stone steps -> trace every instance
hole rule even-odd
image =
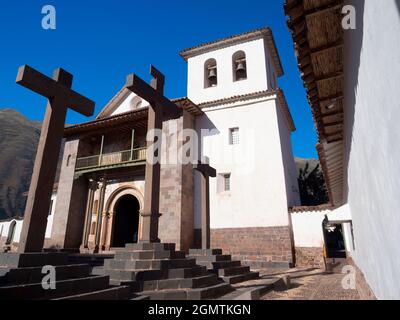
[[[250,267],[246,266],[235,266],[237,267],[233,267],[221,269],[218,270],[218,274],[220,277],[224,277],[237,275],[250,272]]]
[[[28,267],[24,268],[19,268],[15,269],[11,268],[0,268],[0,286],[5,286],[35,283],[41,282],[44,276],[42,272],[42,267]],[[56,276],[56,280],[65,280],[73,278],[81,278],[86,277],[90,275],[90,269],[89,265],[85,264],[75,264],[71,265],[55,266]]]
[[[0,254],[0,267],[13,268],[39,267],[46,265],[58,266],[63,265],[68,265],[68,255],[64,253],[59,252],[37,253],[12,253],[8,252]]]
[[[239,283],[251,280],[258,279],[259,277],[259,273],[257,272],[246,272],[248,273],[238,274],[239,275],[225,276],[221,277],[226,283],[233,284]]]
[[[112,269],[105,269],[104,272],[114,281],[147,281],[165,279],[167,278],[167,272],[164,270],[134,270]]]
[[[105,262],[104,269],[113,269],[136,270],[153,270],[168,269],[185,268],[196,267],[196,259],[161,259],[145,260],[117,259],[117,258]]]
[[[146,250],[153,251],[160,251],[164,250],[175,251],[175,244],[173,243],[127,243],[124,248],[122,248],[123,251],[127,250],[140,251],[148,251]]]
[[[111,299],[122,298],[126,299],[130,298],[130,288],[110,287],[109,276],[102,275],[98,276],[90,274],[91,266],[88,264],[80,264],[71,262],[68,258],[68,254],[61,252],[54,253],[45,252],[43,253],[7,253],[6,255],[0,254],[0,261],[3,266],[0,267],[0,300],[36,300],[59,299],[63,298],[68,299]],[[42,281],[46,274],[42,274],[42,266],[52,265],[55,269],[55,289],[43,290]]]
[[[222,255],[223,253],[222,249],[189,249],[189,256],[201,256],[218,255]]]
[[[212,269],[216,271],[216,272],[220,269],[235,267],[237,267],[241,266],[241,262],[239,261],[220,261],[216,262],[211,262],[211,264],[208,264],[206,265],[211,267],[208,269]]]
[[[121,250],[115,253],[115,259],[132,260],[149,260],[172,259],[184,259],[185,257],[185,252],[183,251],[172,251],[168,250],[154,251],[149,250],[143,251],[135,251]]]
[[[231,255],[227,255],[220,254],[216,255],[212,255],[208,256],[202,255],[189,255],[188,258],[191,258],[196,259],[197,262],[205,262],[203,263],[212,262],[231,261],[232,258]]]
[[[231,255],[224,255],[221,249],[190,249],[190,257],[195,258],[197,264],[205,266],[210,270],[216,274],[224,281],[229,284],[234,284],[251,280],[259,278],[259,274],[255,272],[250,272],[250,268],[247,266],[242,266],[240,261],[233,261]]]
[[[130,288],[127,286],[120,286],[118,287],[113,287],[102,290],[91,292],[78,294],[55,299],[53,300],[127,300],[131,297]]]
[[[189,289],[202,288],[211,286],[215,285],[219,283],[217,275],[212,274],[208,274],[203,276],[193,278],[179,279],[170,279],[151,281],[144,281],[142,285],[142,291],[159,290],[182,289]]]
[[[46,290],[42,288],[42,283],[36,283],[6,286],[0,287],[0,300],[32,300],[53,299],[68,296],[92,292],[95,291],[103,290],[109,287],[109,276],[91,276],[89,277],[56,281],[55,288],[53,291],[52,289]]]
[[[166,299],[170,300],[177,299],[201,299],[216,298],[234,290],[230,285],[221,281],[216,274],[208,273],[206,267],[196,265],[196,259],[192,258],[186,258],[185,252],[179,251],[175,251],[175,244],[169,244],[155,243],[151,244],[141,243],[139,244],[128,244],[116,252],[114,260],[105,261],[104,273],[110,276],[110,283],[116,285],[126,285],[130,287],[131,291],[141,295],[147,296],[151,299]],[[229,263],[230,257],[221,255],[217,259],[209,258],[211,264],[213,260],[219,260],[215,263]]]
[[[194,289],[165,290],[155,291],[145,291],[140,294],[144,295],[149,296],[150,300],[195,300],[216,299],[235,290],[229,284],[223,283],[218,283],[218,284],[204,288]]]

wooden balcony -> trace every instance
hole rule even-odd
[[[146,148],[138,148],[134,149],[111,153],[107,153],[93,156],[85,157],[78,158],[76,163],[75,172],[90,171],[109,168],[119,166],[144,164],[146,160]]]

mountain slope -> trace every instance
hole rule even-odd
[[[25,201],[26,200],[22,194],[28,190],[31,176],[38,142],[40,135],[40,123],[30,121],[14,110],[10,109],[0,109],[0,219],[4,219],[15,216],[22,216],[24,211]]]

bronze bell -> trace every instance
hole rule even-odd
[[[246,70],[244,66],[243,62],[239,62],[237,65],[236,72],[245,72]]]
[[[215,81],[217,77],[216,73],[216,69],[214,68],[210,68],[209,70],[208,79],[211,81]]]
[[[245,66],[243,62],[238,62],[236,70],[236,76],[237,80],[245,79],[247,76],[246,70]]]

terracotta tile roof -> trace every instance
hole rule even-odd
[[[330,210],[332,210],[335,208],[330,204],[322,204],[324,205],[312,206],[300,206],[290,207],[289,209],[289,213],[295,213],[314,212],[318,212]]]
[[[316,126],[319,140],[317,149],[328,190],[330,199],[335,206],[343,205],[344,199],[344,150],[343,135],[344,131],[343,92],[344,75],[343,46],[343,29],[341,25],[341,11],[343,4],[343,0],[286,0],[284,6],[286,15],[289,17],[288,24],[294,42],[298,64],[307,94]]]
[[[207,108],[229,104],[238,102],[243,101],[265,97],[272,96],[276,95],[279,101],[279,104],[284,114],[290,129],[293,133],[296,129],[292,116],[285,97],[281,89],[276,89],[274,90],[268,90],[251,93],[242,95],[238,95],[226,98],[216,100],[202,103],[198,105],[201,109]]]
[[[261,28],[246,32],[236,35],[229,36],[221,39],[209,42],[186,49],[185,49],[180,52],[180,56],[187,61],[190,57],[198,55],[203,53],[230,46],[238,43],[255,39],[264,38],[266,39],[277,73],[278,77],[283,75],[284,73],[282,65],[276,45],[271,29],[268,27]]]
[[[145,128],[147,124],[146,122],[148,113],[148,107],[143,107],[138,109],[115,115],[104,118],[97,119],[87,122],[75,125],[69,126],[64,129],[64,137],[70,136],[84,132],[106,128],[115,127],[121,126],[128,123],[131,125],[133,123],[137,123]],[[197,116],[203,114],[203,111],[195,104],[191,100],[187,98],[178,98],[170,100],[173,102],[179,107],[188,112],[194,116]]]

